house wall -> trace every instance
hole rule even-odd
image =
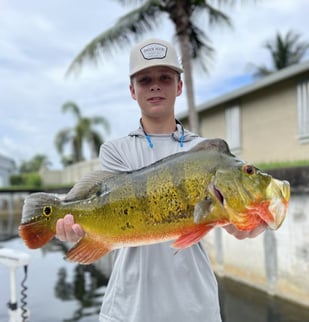
[[[302,143],[298,140],[297,107],[297,79],[293,78],[255,92],[249,94],[232,101],[205,110],[199,113],[201,128],[201,135],[208,138],[220,137],[226,140],[226,132],[225,109],[238,103],[241,110],[241,126],[240,130],[241,136],[241,149],[237,154],[240,158],[254,163],[261,162],[293,161],[298,160],[308,160],[309,156],[309,143]]]
[[[225,112],[224,107],[220,107],[222,108],[215,109],[202,113],[201,112],[200,118],[201,136],[207,138],[226,138],[225,114]]]
[[[298,141],[297,106],[297,89],[295,80],[290,80],[252,94],[241,99],[241,119],[242,143],[240,157],[246,160],[250,160],[256,162],[266,162],[305,160],[309,158],[309,144],[302,144]]]

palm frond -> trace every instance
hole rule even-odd
[[[148,1],[143,5],[139,7],[118,19],[115,25],[100,34],[89,43],[85,47],[75,58],[67,70],[66,75],[70,74],[74,71],[78,71],[86,61],[91,61],[95,64],[98,64],[99,60],[102,55],[110,55],[114,49],[121,49],[124,45],[128,45],[132,42],[131,38],[133,37],[137,38],[147,31],[151,30],[157,26],[160,10],[160,2],[152,0],[153,1]]]
[[[104,143],[104,139],[100,134],[100,133],[96,131],[92,131],[90,136],[87,138],[89,145],[91,148],[91,154],[93,158],[97,156],[101,145]]]
[[[229,27],[233,27],[231,20],[226,14],[210,5],[208,1],[197,1],[197,5],[195,6],[192,15],[194,21],[194,16],[198,16],[203,15],[207,10],[208,16],[208,21],[210,26],[217,25],[225,25]]]
[[[108,134],[110,130],[110,125],[106,118],[98,116],[96,116],[91,118],[91,123],[94,125],[102,125],[106,131]]]
[[[55,145],[56,149],[61,156],[63,154],[63,150],[65,145],[72,140],[72,131],[69,127],[58,132],[55,138]]]
[[[122,5],[135,5],[140,3],[144,3],[146,1],[144,0],[113,0],[121,4]]]
[[[284,37],[278,32],[273,39],[269,40],[264,43],[263,47],[268,50],[271,56],[271,59],[273,70],[269,69],[264,66],[254,66],[254,76],[259,77],[266,76],[274,72],[295,64],[299,63],[309,49],[309,42],[301,42],[300,39],[301,35],[290,30]]]
[[[209,72],[209,66],[213,59],[213,56],[215,52],[215,50],[211,45],[211,41],[203,31],[202,29],[195,25],[191,25],[189,38],[190,37],[192,53],[192,58],[195,64],[196,64],[201,67],[202,71]]]
[[[82,118],[81,117],[80,109],[76,103],[72,101],[66,101],[62,106],[62,111],[65,112],[69,111],[78,119]]]

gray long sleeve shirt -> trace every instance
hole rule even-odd
[[[171,242],[157,244],[148,246],[125,248],[115,251],[115,259],[113,269],[102,304],[100,315],[100,322],[221,322],[217,283],[207,255],[200,242],[175,254],[175,250],[170,247]],[[178,152],[188,150],[203,139],[187,131],[182,131],[182,126],[178,124],[177,131],[170,135],[151,135],[152,149],[149,145],[144,132],[141,128],[131,133],[126,137],[115,140],[102,145],[100,152],[100,158],[103,170],[108,171],[129,171],[139,169],[167,156]]]

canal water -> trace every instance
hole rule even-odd
[[[25,247],[21,239],[17,237],[6,241],[0,241],[0,247],[12,248],[30,254],[30,262],[28,268],[24,291],[26,296],[21,295],[23,281],[25,277],[25,273],[22,267],[17,268],[17,290],[19,306],[24,303],[30,311],[30,322],[71,322],[75,321],[86,322],[98,321],[98,314],[103,297],[108,277],[93,265],[83,266],[67,262],[63,258],[66,248],[62,242],[52,242],[42,249],[30,250]],[[309,309],[268,295],[260,291],[227,279],[218,279],[223,322],[309,322]],[[0,263],[0,321],[8,321],[7,303],[9,302],[10,291],[9,276],[9,269]]]

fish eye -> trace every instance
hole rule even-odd
[[[244,173],[249,174],[247,175],[251,175],[255,174],[255,170],[254,166],[250,165],[244,165],[243,169]]]
[[[52,207],[48,206],[45,206],[43,209],[43,214],[46,218],[47,217],[51,216],[52,212]]]

